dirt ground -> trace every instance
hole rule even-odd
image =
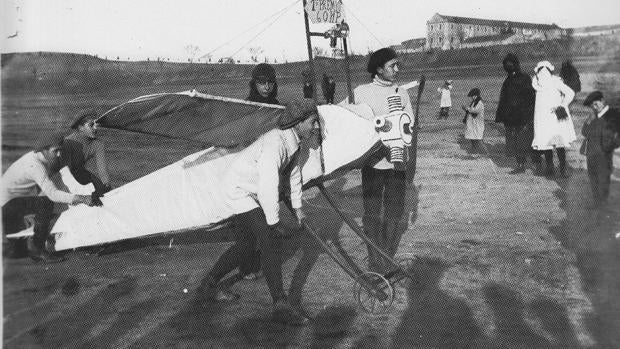
[[[483,154],[471,154],[462,137],[461,114],[454,111],[448,120],[435,120],[436,102],[433,93],[440,82],[429,82],[428,95],[422,103],[424,119],[420,137],[415,187],[408,188],[406,214],[410,225],[401,240],[399,253],[416,256],[411,271],[415,279],[394,284],[396,296],[392,307],[380,314],[367,314],[356,305],[353,280],[324,253],[309,235],[301,233],[286,243],[285,285],[292,284],[291,295],[301,295],[303,307],[313,320],[305,327],[288,327],[270,322],[270,301],[264,280],[239,282],[232,289],[243,297],[236,303],[223,305],[204,302],[198,290],[207,271],[227,246],[228,233],[191,233],[68,252],[66,262],[49,265],[32,263],[29,259],[3,259],[3,346],[7,348],[200,348],[212,347],[253,348],[317,347],[321,348],[620,348],[620,304],[620,242],[613,236],[620,231],[620,183],[613,180],[610,203],[605,209],[589,209],[590,193],[583,160],[574,147],[568,154],[571,167],[569,179],[535,177],[531,170],[519,175],[508,174],[514,163],[504,155],[503,129],[491,122],[496,99],[490,98]],[[364,267],[365,247],[314,188],[304,193],[305,210],[317,230],[325,239],[338,239],[355,260]],[[39,102],[21,100],[3,100],[3,137],[14,142],[3,142],[3,167],[21,151],[30,134],[18,138],[22,126],[16,117],[24,103],[31,107]],[[362,203],[359,171],[353,171],[326,184],[345,212],[361,224]],[[112,169],[117,185],[137,175],[126,169]],[[578,131],[586,111],[578,107],[574,115]],[[459,105],[470,84],[455,93],[454,104]],[[120,155],[120,145],[111,145],[110,158]],[[49,123],[37,127],[46,128],[56,120],[50,111]],[[176,153],[162,155],[174,160]]]

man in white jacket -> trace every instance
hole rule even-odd
[[[310,137],[318,125],[318,113],[315,103],[311,100],[290,103],[278,121],[279,128],[267,132],[246,148],[240,152],[224,175],[224,191],[228,203],[235,211],[236,215],[234,219],[237,233],[236,242],[218,260],[209,273],[206,280],[208,299],[214,301],[233,301],[239,297],[218,284],[224,276],[240,266],[244,259],[249,257],[258,243],[261,254],[261,262],[268,287],[274,303],[274,320],[295,325],[304,324],[308,320],[290,305],[283,289],[281,265],[281,238],[286,234],[280,223],[279,211],[280,179],[288,180],[290,187],[290,200],[300,227],[305,216],[301,210],[302,178],[297,154],[302,140]]]

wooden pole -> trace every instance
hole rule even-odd
[[[311,76],[312,94],[314,101],[318,104],[316,89],[315,76],[313,59],[312,50],[311,39],[311,35],[309,27],[309,22],[308,15],[306,11],[306,0],[303,0],[303,7],[305,27],[307,42],[307,48],[309,60],[309,67]]]
[[[353,104],[355,103],[354,94],[352,89],[351,80],[350,68],[348,52],[347,43],[347,39],[344,37],[342,38],[343,42],[344,55],[345,67],[346,79],[348,91],[348,96],[349,104]]]

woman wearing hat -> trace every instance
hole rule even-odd
[[[279,104],[279,101],[277,100],[278,88],[275,69],[270,65],[266,63],[261,63],[254,67],[249,85],[250,91],[247,100],[250,101],[271,104]]]
[[[566,157],[565,148],[570,146],[570,143],[576,140],[576,134],[568,106],[575,96],[574,91],[563,82],[561,78],[553,75],[554,67],[549,61],[540,61],[535,68],[535,75],[531,82],[536,94],[534,117],[534,138],[531,146],[536,150],[544,151],[547,168],[545,172],[549,176],[554,175],[553,155],[552,150],[556,149],[559,161],[560,176],[566,177]]]
[[[478,88],[472,88],[466,96],[471,97],[471,102],[468,107],[462,106],[463,109],[466,113],[464,120],[465,126],[465,132],[464,137],[471,141],[471,153],[475,153],[479,151],[481,139],[482,141],[485,126],[484,109],[484,105]]]

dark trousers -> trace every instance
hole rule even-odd
[[[505,129],[506,147],[508,156],[515,156],[517,164],[524,165],[529,154],[532,164],[541,164],[541,152],[533,149],[531,146],[533,138],[533,132],[531,124],[519,125],[514,125],[506,124]]]
[[[587,157],[587,168],[591,189],[593,193],[595,203],[597,204],[605,202],[609,196],[610,178],[613,168],[613,153],[609,152],[610,153],[600,153],[589,155]]]
[[[404,208],[404,201],[406,189],[406,175],[405,171],[387,170],[380,170],[369,167],[363,167],[362,175],[363,205],[364,209],[363,222],[364,233],[385,252],[391,256],[395,255],[401,236],[404,231],[402,219]],[[384,261],[370,245],[368,247],[369,268],[373,271],[383,272]]]
[[[559,163],[559,167],[561,171],[565,171],[566,167],[566,155],[565,148],[564,148],[559,147],[555,148],[558,158]],[[549,170],[553,169],[554,165],[553,160],[553,150],[549,149],[551,150],[545,150],[541,152],[544,154],[547,170]]]
[[[280,238],[273,236],[261,208],[257,208],[250,211],[234,216],[237,234],[236,242],[222,254],[213,267],[209,274],[217,283],[227,274],[237,268],[242,268],[252,261],[253,256],[257,249],[260,249],[260,263],[263,269],[265,277],[269,290],[274,302],[285,297],[283,289],[282,273],[281,268],[282,262],[281,258],[282,242]]]
[[[2,221],[4,234],[13,234],[25,228],[24,217],[29,214],[35,214],[34,234],[33,241],[35,245],[40,248],[44,248],[46,239],[49,235],[50,223],[53,217],[53,212],[54,206],[53,202],[44,196],[30,196],[28,197],[22,197],[14,198],[7,202],[2,208]]]

